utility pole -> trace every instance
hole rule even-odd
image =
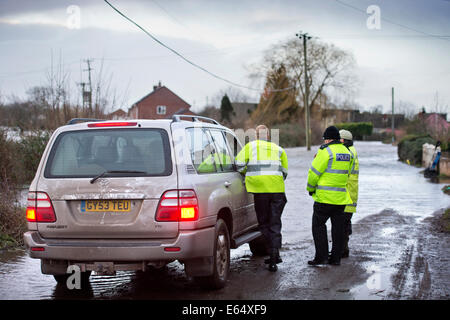
[[[92,59],[85,59],[85,61],[87,64],[88,68],[86,69],[84,69],[84,71],[88,71],[88,83],[89,91],[85,91],[84,88],[84,84],[83,87],[83,106],[84,104],[85,99],[87,100],[89,108],[89,114],[92,115],[92,87],[91,74],[91,70],[93,70],[90,65]]]
[[[309,40],[312,38],[306,33],[300,33],[295,35],[299,38],[303,39],[304,59],[304,81],[305,85],[304,96],[305,118],[305,137],[307,149],[309,152],[311,149],[311,140],[310,117],[309,94],[309,86],[307,72],[307,40]]]
[[[88,93],[85,89],[87,83],[85,82],[79,82],[81,83],[76,83],[81,86],[82,104],[82,109],[83,111],[87,109],[89,100],[88,101],[89,97],[88,98],[89,91]]]
[[[391,92],[392,98],[392,118],[391,122],[392,128],[392,143],[394,143],[395,139],[395,127],[394,122],[395,118],[394,111],[394,87],[392,87],[392,94]]]

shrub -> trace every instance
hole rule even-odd
[[[284,124],[275,125],[270,129],[279,129],[279,145],[284,148],[291,147],[305,146],[305,128],[303,124],[295,123],[286,123]],[[311,123],[311,145],[318,145],[322,143],[322,129],[316,122],[312,120]]]
[[[404,161],[409,160],[411,164],[417,165],[421,165],[422,161],[422,146],[426,143],[434,144],[437,142],[433,138],[428,135],[407,135],[399,142],[398,147],[398,155],[400,160]]]
[[[0,160],[0,248],[3,248],[22,244],[22,235],[26,228],[26,221],[24,212],[17,203],[17,195],[18,185],[22,182],[20,172],[20,152],[17,143],[7,139],[6,132],[1,130],[0,133],[0,146],[2,153]]]
[[[354,140],[362,140],[364,136],[369,136],[372,134],[373,128],[373,124],[370,122],[346,122],[348,123],[343,123],[335,124],[335,125],[339,130],[343,129],[347,130],[351,132]]]
[[[23,245],[23,234],[27,229],[25,213],[25,210],[17,204],[16,199],[17,191],[14,186],[3,181],[0,184],[0,249],[22,245]]]
[[[37,131],[27,135],[22,135],[19,143],[18,141],[18,150],[20,155],[19,159],[22,172],[21,181],[24,183],[30,183],[34,177],[41,159],[43,153],[50,137],[50,133],[43,131]]]
[[[301,127],[297,124],[283,124],[272,127],[274,129],[279,129],[279,145],[283,147],[283,148],[300,146],[305,144],[305,132],[304,127]]]
[[[5,130],[0,130],[0,148],[1,152],[0,163],[0,183],[9,183],[14,185],[18,183],[20,179],[19,176],[19,171],[17,171],[17,158],[19,154],[17,147],[17,144],[13,141],[7,139],[7,134]]]

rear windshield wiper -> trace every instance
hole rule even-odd
[[[125,173],[131,173],[142,174],[146,174],[147,172],[142,171],[124,170],[107,170],[109,171],[104,171],[104,172],[96,176],[90,180],[91,185],[92,184],[98,179],[108,174]]]

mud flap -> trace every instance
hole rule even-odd
[[[198,277],[209,276],[213,274],[214,262],[214,261],[213,257],[202,257],[200,258],[196,258],[192,259],[184,260],[185,271],[188,276],[193,277]]]

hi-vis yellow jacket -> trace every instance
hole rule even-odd
[[[354,147],[355,146],[351,146],[348,148],[353,155],[354,157],[354,161],[351,170],[347,185],[347,189],[354,204],[350,204],[345,207],[345,212],[354,213],[356,212],[356,209],[358,197],[358,187],[359,167],[359,163],[356,150]]]
[[[236,157],[236,163],[241,173],[245,174],[245,183],[247,192],[254,193],[285,193],[285,188],[284,179],[286,179],[288,171],[288,163],[287,156],[283,148],[271,142],[260,140],[256,140],[246,144]]]
[[[343,205],[352,204],[353,202],[347,189],[348,178],[353,164],[353,154],[341,143],[336,141],[321,146],[316,155],[309,170],[308,174],[307,191],[314,192],[313,198],[315,202],[337,205]]]
[[[227,154],[221,153],[215,153],[210,155],[198,166],[197,171],[200,173],[212,173],[217,171],[217,166],[231,166],[233,162],[231,158]]]

